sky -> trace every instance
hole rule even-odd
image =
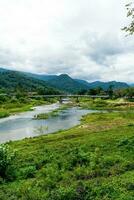
[[[16,70],[25,71],[34,73],[51,74],[68,74],[74,78],[84,79],[90,82],[98,80],[103,81],[112,81],[110,80],[122,81],[130,83],[134,82],[134,36],[125,37],[126,33],[121,30],[125,25],[129,24],[129,19],[126,18],[126,10],[125,6],[130,0],[49,0],[0,0],[0,67]]]

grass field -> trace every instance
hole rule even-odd
[[[46,136],[42,136],[15,142],[10,142],[9,145],[12,151],[15,151],[15,157],[11,166],[6,180],[0,178],[0,200],[61,200],[133,200],[134,198],[134,113],[129,109],[124,110],[126,111],[89,114],[83,117],[80,125],[69,130],[60,132]]]

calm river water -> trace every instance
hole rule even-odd
[[[47,113],[52,111],[60,107],[60,104],[56,103],[56,104],[47,105],[35,107],[33,111],[30,111],[12,116],[6,118],[0,119],[0,143],[3,143],[12,140],[19,140],[25,138],[32,137],[36,136],[40,134],[38,129],[42,127],[46,127],[48,128],[44,130],[44,134],[52,133],[62,129],[63,130],[68,129],[79,124],[82,116],[87,114],[89,113],[98,112],[94,110],[89,110],[81,109],[77,107],[69,108],[66,110],[62,111],[59,115],[60,116],[50,118],[45,120],[33,120],[34,115],[36,115],[40,113]]]

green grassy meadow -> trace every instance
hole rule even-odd
[[[57,132],[58,133],[23,140],[15,142],[11,142],[8,144],[12,152],[15,151],[15,157],[10,166],[8,172],[6,179],[0,178],[0,200],[62,200],[133,200],[134,198],[134,114],[132,110],[127,108],[123,108],[123,111],[102,113],[90,114],[83,117],[80,125],[69,130]],[[89,105],[89,104],[86,100],[86,104]]]

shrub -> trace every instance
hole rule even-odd
[[[90,160],[90,154],[88,152],[84,152],[81,148],[77,148],[77,147],[73,149],[69,152],[69,159],[70,169],[71,169],[77,166],[81,166],[85,165],[85,166],[89,164]]]
[[[0,99],[0,103],[3,103],[7,101],[8,99],[8,97],[6,96],[2,96],[1,94]]]
[[[35,176],[36,171],[36,167],[34,166],[29,166],[27,167],[26,167],[20,170],[20,176],[25,179],[30,178],[34,178]]]
[[[76,193],[75,188],[71,187],[65,187],[67,188],[61,187],[60,187],[57,189],[52,191],[48,199],[51,200],[64,200],[62,199],[67,200],[76,200],[77,198],[76,197]]]
[[[126,186],[127,190],[132,191],[134,191],[134,183],[128,183]]]
[[[3,111],[1,110],[0,114],[0,118],[8,117],[9,116],[9,112],[8,111],[4,111],[3,109]]]
[[[0,175],[3,179],[7,179],[13,175],[12,166],[13,161],[15,157],[15,153],[11,151],[11,150],[7,144],[3,144],[1,145],[0,146]]]

